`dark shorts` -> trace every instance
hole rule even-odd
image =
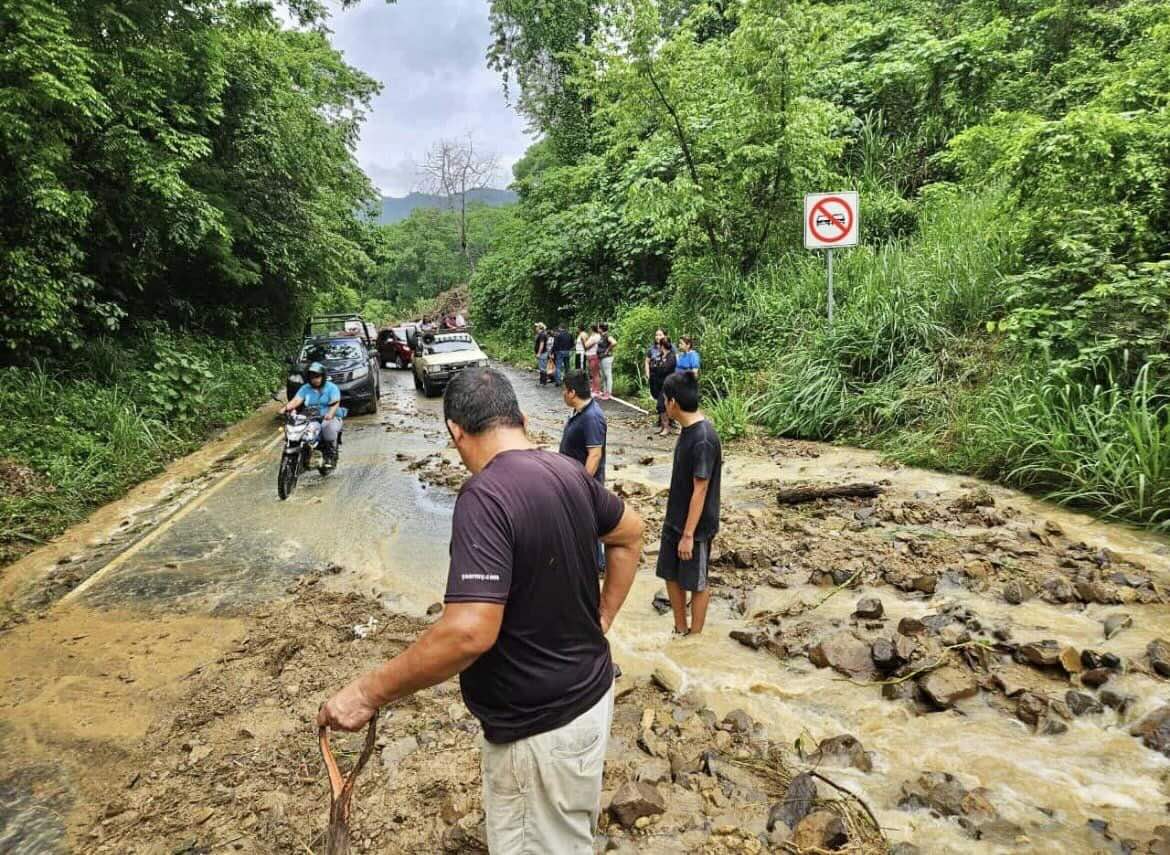
[[[709,540],[695,540],[692,558],[684,561],[678,557],[679,536],[669,532],[664,532],[657,561],[656,575],[663,580],[677,582],[685,591],[702,592],[708,588],[708,568],[711,544]]]

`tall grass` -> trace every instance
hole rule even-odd
[[[1041,491],[1060,501],[1092,509],[1107,517],[1132,519],[1170,531],[1170,394],[1153,386],[1148,365],[1141,368],[1132,384],[1079,384],[1035,366],[1020,367],[986,389],[968,423],[968,447],[961,452],[978,472],[1026,488]]]

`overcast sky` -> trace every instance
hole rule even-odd
[[[359,163],[385,195],[399,196],[419,187],[414,165],[436,140],[473,133],[478,146],[499,156],[503,168],[493,186],[504,187],[511,181],[511,167],[531,142],[525,131],[525,123],[505,102],[500,76],[486,67],[485,54],[490,41],[487,0],[400,0],[391,6],[382,0],[364,0],[359,6],[335,11],[331,21],[334,45],[344,53],[348,62],[380,81],[384,87],[365,123],[358,151]]]

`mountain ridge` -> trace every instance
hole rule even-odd
[[[411,212],[417,208],[440,208],[448,206],[448,199],[440,195],[413,191],[402,197],[381,196],[381,210],[377,220],[381,224],[389,224],[401,221],[409,216]],[[487,188],[468,192],[468,201],[493,206],[499,206],[517,202],[518,196],[513,191],[504,189]]]

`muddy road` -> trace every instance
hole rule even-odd
[[[868,453],[804,443],[753,440],[728,448],[722,535],[713,569],[714,601],[704,636],[672,641],[670,616],[655,608],[654,541],[610,639],[623,675],[605,784],[606,813],[597,848],[649,852],[873,851],[972,852],[1167,852],[1170,844],[1170,643],[1170,543],[964,479],[885,465]],[[380,414],[348,420],[339,470],[326,479],[309,473],[287,503],[276,500],[277,430],[270,411],[258,415],[0,576],[0,852],[319,852],[329,804],[310,720],[324,695],[360,670],[403,648],[427,623],[443,592],[451,511],[463,472],[441,426],[440,402],[417,397],[407,373],[385,371]],[[378,757],[359,784],[354,823],[355,850],[374,852],[483,851],[475,724],[468,718],[453,681],[383,713]],[[660,522],[672,443],[652,437],[647,418],[610,403],[610,482],[647,517],[650,542]],[[553,446],[565,416],[559,394],[513,372],[534,438]],[[876,483],[878,497],[777,505],[782,486]],[[353,758],[357,737],[343,744],[343,758]]]

